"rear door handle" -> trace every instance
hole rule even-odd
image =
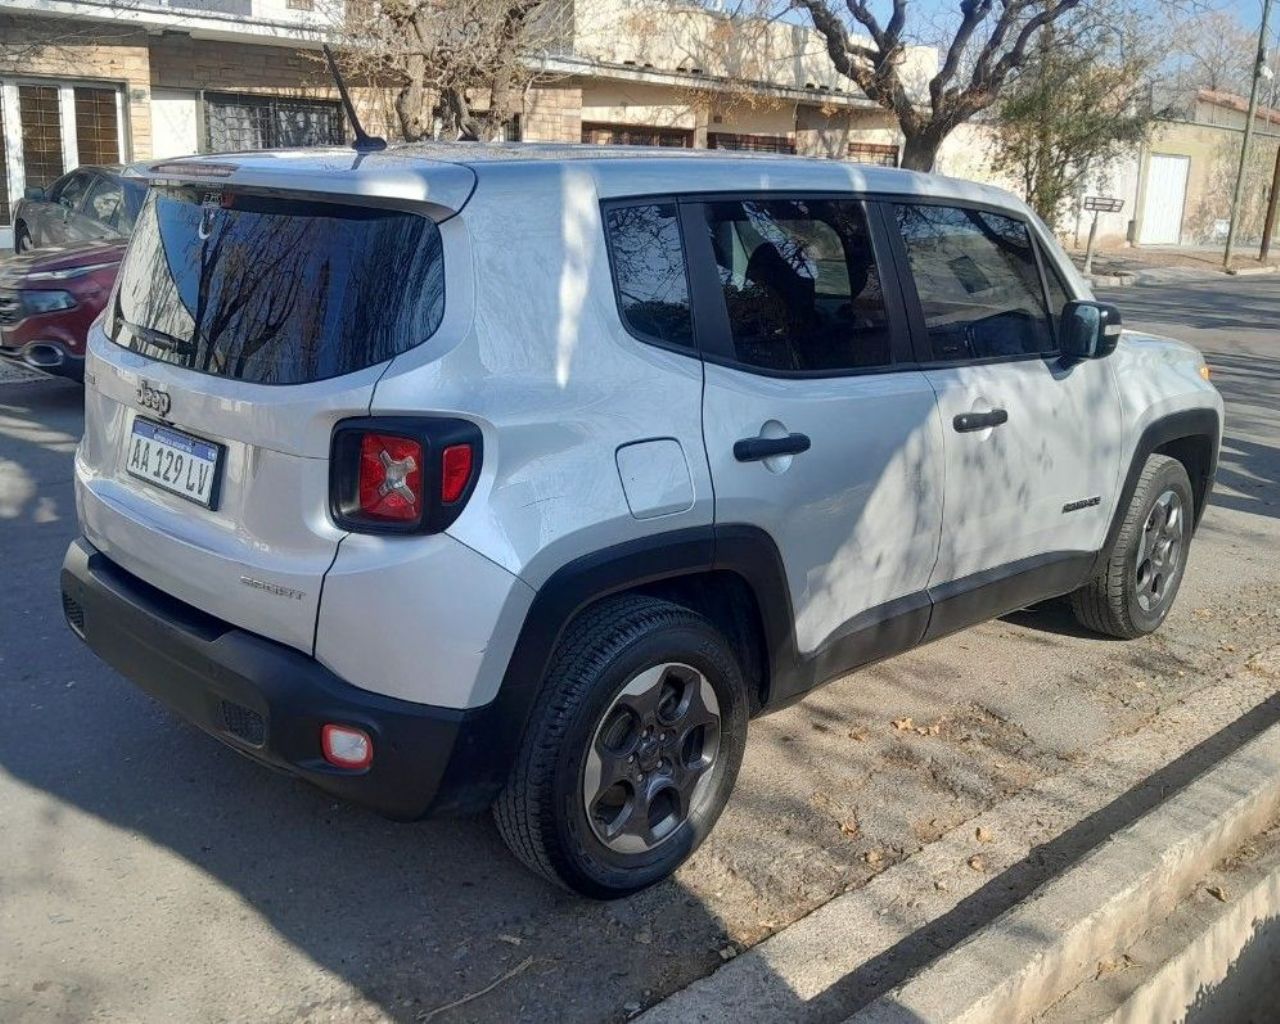
[[[953,427],[958,432],[972,432],[999,426],[1007,422],[1009,413],[1004,409],[994,409],[987,412],[970,412],[956,415],[953,420]]]
[[[778,438],[752,437],[739,440],[733,446],[734,458],[740,462],[757,461],[778,456],[799,454],[809,450],[811,443],[809,437],[802,433],[792,433],[784,437]]]

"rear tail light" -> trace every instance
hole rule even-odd
[[[475,425],[463,420],[397,417],[344,420],[336,426],[331,447],[331,513],[339,527],[365,533],[437,533],[451,524],[464,507],[477,479],[482,454],[481,433]]]
[[[413,522],[419,518],[423,504],[423,446],[415,439],[375,433],[364,433],[361,438],[361,446],[358,487],[360,513],[373,519],[397,522]]]
[[[441,461],[442,468],[441,499],[444,504],[452,504],[458,501],[465,492],[472,476],[473,450],[470,444],[451,445],[443,450]]]
[[[363,730],[356,727],[329,723],[322,727],[322,750],[325,760],[336,767],[348,769],[360,769],[367,768],[373,760],[373,745],[370,736]]]

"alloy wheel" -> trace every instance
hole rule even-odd
[[[1154,613],[1160,609],[1170,590],[1170,585],[1176,576],[1184,546],[1185,517],[1182,499],[1171,489],[1167,489],[1159,496],[1149,514],[1140,539],[1134,575],[1137,600],[1141,608],[1148,613]]]
[[[620,854],[647,853],[668,839],[709,797],[720,742],[721,712],[714,689],[704,674],[686,664],[670,662],[648,668],[633,677],[609,705],[596,727],[583,770],[582,795],[587,818],[594,835],[608,848]]]

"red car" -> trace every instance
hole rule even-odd
[[[107,303],[127,244],[124,239],[29,251],[0,261],[0,355],[14,358],[45,372],[82,380],[88,327]]]

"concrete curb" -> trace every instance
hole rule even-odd
[[[1126,272],[1111,274],[1101,274],[1093,273],[1085,276],[1092,285],[1103,287],[1124,287],[1133,285],[1138,279],[1137,274]]]
[[[1166,917],[1213,865],[1265,828],[1280,810],[1280,724],[1264,732],[1165,803],[1119,833],[1085,859],[905,983],[848,1019],[850,1024],[1006,1024],[1040,1012],[1085,979],[1103,957],[1127,947],[1154,923]]]
[[[1277,983],[1275,976],[1243,976],[1231,987],[1232,971],[1248,970],[1240,966],[1247,950],[1254,945],[1249,960],[1254,967],[1280,961],[1280,856],[1272,854],[1258,879],[1246,890],[1229,898],[1231,902],[1166,961],[1117,1008],[1097,1024],[1135,1024],[1178,1019],[1208,991],[1222,995],[1224,986],[1234,989],[1216,1010],[1230,1020],[1264,1019],[1262,1015],[1251,1013],[1260,1000],[1268,1000]]]
[[[1256,276],[1275,273],[1278,268],[1274,265],[1257,267],[1233,267],[1226,270],[1226,273],[1233,276]]]

